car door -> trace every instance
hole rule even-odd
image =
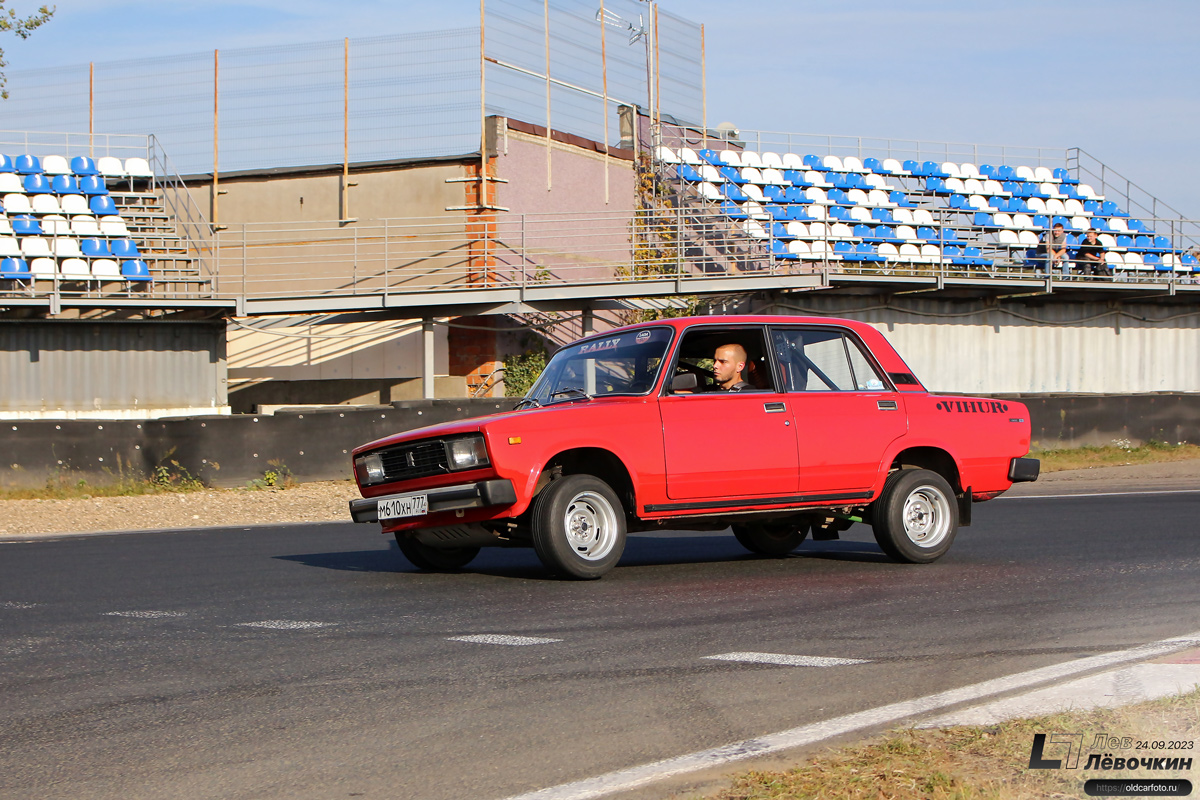
[[[707,327],[684,335],[679,352],[693,348],[698,352],[712,352],[710,347],[727,339],[742,341],[753,354],[762,387],[739,392],[712,391],[665,395],[658,400],[662,422],[668,497],[674,500],[702,500],[715,502],[728,498],[736,506],[735,498],[795,495],[798,463],[789,396],[775,390],[775,381],[767,356],[762,328],[724,330]]]
[[[835,327],[781,326],[772,329],[772,343],[778,359],[795,432],[798,455],[798,493],[805,496],[845,494],[870,490],[880,473],[882,460],[889,445],[907,431],[908,424],[903,397],[895,391],[852,332]]]

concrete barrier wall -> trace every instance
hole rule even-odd
[[[121,475],[149,477],[157,466],[177,462],[192,475],[215,487],[241,486],[283,464],[301,481],[347,479],[351,477],[350,451],[358,445],[393,433],[443,422],[510,410],[513,400],[464,399],[402,402],[387,406],[279,412],[272,416],[237,415],[142,421],[6,421],[0,428],[0,488],[39,487],[55,476],[97,484],[111,482]],[[1004,396],[1025,402],[1030,409],[1035,449],[1111,444],[1116,440],[1200,443],[1200,394],[1088,396],[1070,395]]]

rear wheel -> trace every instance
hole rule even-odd
[[[537,556],[550,571],[561,576],[582,579],[597,579],[613,568],[620,559],[625,544],[626,530],[624,509],[615,492],[603,481],[591,475],[575,474],[557,479],[548,484],[536,498],[532,516],[532,539]]]
[[[423,570],[441,572],[456,571],[464,567],[474,559],[480,551],[480,547],[464,547],[442,548],[433,547],[420,542],[398,531],[395,535],[397,543],[403,555],[415,566]]]
[[[787,523],[751,523],[734,525],[732,529],[737,540],[748,550],[754,553],[767,556],[782,557],[794,551],[807,537],[809,530],[808,522],[798,525]]]
[[[929,563],[941,557],[951,547],[958,525],[958,506],[952,489],[943,476],[929,470],[910,469],[894,472],[888,477],[881,495],[874,505],[872,519],[874,536],[883,551],[894,560],[911,563]]]

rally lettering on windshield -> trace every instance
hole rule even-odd
[[[621,338],[616,338],[608,339],[583,345],[579,350],[580,354],[587,354],[606,350],[615,349],[620,346]]]

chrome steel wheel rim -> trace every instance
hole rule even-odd
[[[904,532],[908,539],[920,548],[934,548],[946,539],[950,531],[951,518],[949,500],[940,490],[933,486],[920,486],[913,490],[905,500],[902,519]]]
[[[595,492],[587,491],[575,495],[568,504],[564,516],[564,527],[567,543],[576,556],[588,561],[600,560],[610,554],[617,542],[617,520],[615,510],[604,496]]]

